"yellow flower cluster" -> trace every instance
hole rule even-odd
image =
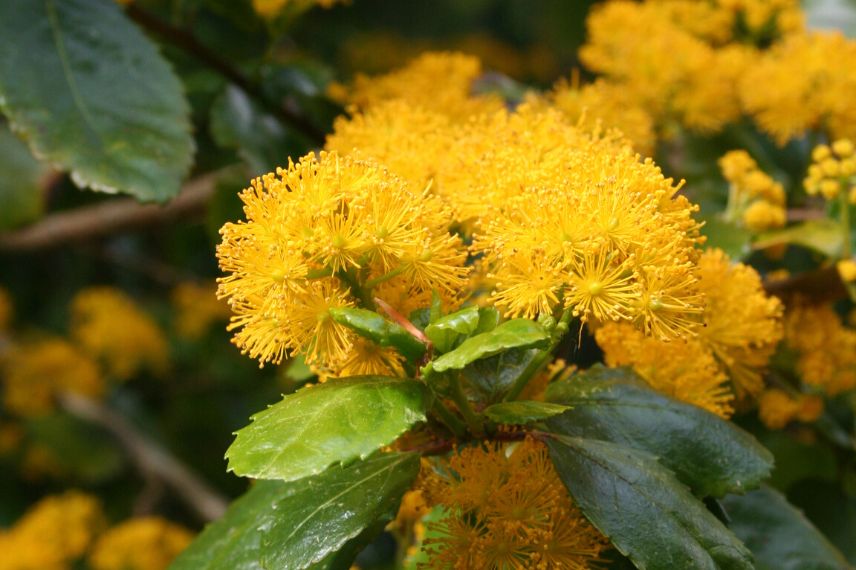
[[[676,23],[693,34],[715,45],[738,41],[754,44],[762,44],[783,35],[802,31],[804,27],[803,16],[799,0],[712,0],[704,2],[698,2],[694,0],[654,0],[670,17]]]
[[[299,13],[308,9],[316,5],[326,8],[330,8],[338,2],[348,1],[346,0],[252,0],[252,4],[253,8],[258,15],[268,19],[274,19],[287,10]]]
[[[795,419],[808,424],[818,419],[823,411],[823,401],[820,396],[808,394],[800,394],[792,395],[780,389],[772,388],[764,391],[759,398],[759,418],[769,429],[781,429]]]
[[[84,555],[96,535],[104,525],[104,518],[99,503],[95,498],[76,491],[69,491],[62,495],[45,498],[35,505],[11,528],[5,531],[0,530],[0,567],[4,570],[71,570],[73,563]]]
[[[221,269],[229,275],[220,279],[219,296],[228,298],[234,315],[229,329],[239,329],[233,341],[251,357],[279,363],[286,354],[303,354],[307,363],[336,370],[350,358],[356,340],[353,332],[331,319],[329,309],[359,304],[372,308],[375,295],[406,314],[405,307],[395,305],[396,297],[427,300],[435,289],[450,300],[463,288],[469,270],[464,264],[468,253],[459,238],[447,232],[452,220],[450,209],[421,189],[412,189],[404,181],[376,164],[322,152],[319,157],[311,154],[283,169],[255,180],[241,195],[245,205],[246,222],[226,224],[221,230],[222,242],[217,249]]]
[[[3,362],[3,372],[2,377],[4,406],[10,411],[23,416],[32,416],[44,414],[53,410],[55,397],[61,392],[68,391],[94,398],[102,397],[106,388],[96,363],[77,348],[64,340],[57,338],[50,338],[23,343],[13,347]]]
[[[163,334],[156,324],[149,316],[139,309],[132,299],[120,291],[109,287],[92,287],[79,292],[72,301],[71,312],[71,336],[80,347],[103,365],[107,375],[118,380],[126,380],[146,368],[156,374],[162,374],[168,366],[168,347]]]
[[[734,396],[728,384],[728,380],[715,358],[700,339],[694,338],[669,342],[646,336],[629,325],[611,323],[597,329],[595,336],[598,344],[605,352],[605,363],[609,366],[631,366],[653,389],[684,402],[695,405],[724,418],[729,418],[733,413]]]
[[[856,138],[856,102],[852,95],[856,87],[856,76],[852,71],[856,66],[856,41],[834,32],[792,35],[757,58],[747,69],[740,82],[740,95],[745,110],[754,117],[755,121],[780,144],[785,144],[789,139],[800,136],[808,129],[821,129],[831,138]]]
[[[424,539],[423,546],[429,557],[429,562],[422,568],[544,569],[580,569],[595,568],[607,546],[607,540],[581,515],[558,476],[544,446],[531,440],[525,440],[513,447],[495,443],[462,449],[450,457],[447,464],[439,465],[429,474],[424,483],[424,491],[430,503],[440,505],[448,509],[448,515],[428,527],[438,532],[438,537]]]
[[[729,378],[737,396],[758,395],[763,388],[762,373],[783,334],[781,318],[782,306],[779,300],[764,293],[759,276],[752,268],[742,264],[733,264],[721,250],[713,249],[705,252],[699,259],[699,290],[705,297],[703,327],[698,329],[697,336],[668,342],[636,333],[628,326],[606,325],[596,330],[596,340],[604,351],[606,363],[611,366],[629,365],[655,389],[678,399],[698,406],[727,418],[733,413],[732,402],[735,396],[725,383]]]
[[[852,204],[856,204],[856,150],[852,141],[848,139],[841,139],[832,143],[831,147],[826,145],[817,145],[812,152],[812,163],[809,167],[806,179],[804,181],[804,188],[809,195],[821,195],[828,200],[835,200],[842,191],[848,192],[847,199]]]
[[[477,57],[454,52],[429,52],[421,55],[402,68],[381,76],[370,77],[360,74],[355,77],[350,93],[349,102],[362,109],[366,109],[379,102],[400,99],[414,106],[443,114],[455,120],[462,120],[474,115],[493,112],[504,108],[504,102],[497,94],[473,94],[476,80],[482,75],[482,65]]]
[[[758,232],[784,226],[786,222],[785,193],[783,186],[760,169],[752,157],[744,150],[734,150],[727,153],[719,159],[719,166],[724,177],[729,183],[729,198],[725,216],[728,221],[741,221],[750,230]]]
[[[841,320],[832,307],[828,305],[811,306],[798,304],[787,311],[785,322],[785,338],[787,346],[798,353],[797,370],[805,383],[821,390],[831,396],[856,388],[856,331],[844,326]]]
[[[175,311],[175,327],[178,334],[183,337],[191,340],[200,338],[207,332],[213,323],[228,320],[230,314],[228,306],[217,298],[216,292],[217,288],[216,284],[204,284],[189,282],[178,284],[172,291],[172,304]]]
[[[128,520],[108,530],[100,536],[94,545],[88,559],[93,570],[165,570],[174,558],[188,546],[193,538],[193,534],[183,527],[158,517],[140,517]]]

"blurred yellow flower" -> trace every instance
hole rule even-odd
[[[88,560],[94,570],[165,570],[174,558],[188,546],[193,538],[193,534],[185,528],[158,517],[141,517],[128,520],[104,532],[95,543]]]

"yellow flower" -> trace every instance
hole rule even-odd
[[[780,429],[784,427],[795,418],[800,407],[798,402],[782,390],[776,389],[767,389],[761,395],[759,399],[759,416],[764,425],[771,429]]]
[[[543,444],[528,439],[516,445],[508,447],[495,443],[461,449],[428,474],[423,489],[430,503],[445,506],[449,514],[436,523],[427,525],[440,536],[424,539],[423,546],[430,559],[424,568],[531,568],[535,569],[594,568],[600,560],[600,555],[607,547],[607,540],[581,515],[555,471]]]
[[[742,219],[744,223],[749,230],[758,232],[774,228],[784,227],[786,220],[786,210],[780,206],[775,205],[765,200],[758,200],[751,203],[749,207],[744,211]]]
[[[108,287],[93,287],[80,291],[71,302],[71,335],[74,341],[88,354],[103,364],[108,375],[119,380],[127,380],[145,369],[157,374],[163,374],[168,366],[168,347],[165,337],[155,321],[140,309],[132,299],[119,290]]]
[[[374,163],[328,153],[306,156],[298,163],[257,179],[240,195],[245,204],[246,222],[226,224],[221,231],[223,239],[217,250],[221,269],[228,274],[219,280],[219,296],[227,298],[234,314],[229,330],[238,330],[232,341],[253,358],[279,363],[285,355],[303,354],[308,364],[333,371],[345,361],[353,369],[354,332],[331,319],[329,309],[372,303],[372,297],[382,298],[400,311],[395,299],[386,299],[382,288],[391,286],[409,296],[424,299],[436,289],[448,297],[459,293],[470,270],[464,265],[468,254],[459,237],[449,234],[452,214],[441,202],[421,189],[412,190],[406,182]]]
[[[345,0],[252,0],[253,8],[257,14],[265,18],[270,19],[275,18],[288,8],[290,8],[297,12],[300,12],[308,9],[315,5],[325,8],[330,8],[339,1]]]
[[[705,326],[699,330],[700,337],[722,365],[732,381],[738,397],[758,394],[763,387],[762,373],[783,334],[781,318],[783,309],[780,301],[764,292],[759,275],[751,267],[738,263],[732,264],[730,260],[720,249],[706,250],[699,260],[699,286],[706,299],[704,318]]]
[[[141,517],[128,520],[108,530],[98,538],[88,559],[94,570],[165,570],[173,559],[187,547],[193,538],[192,533],[183,527],[157,517]]]
[[[853,152],[853,143],[848,139],[841,139],[834,142],[831,149],[825,145],[819,145],[813,149],[812,156],[813,163],[809,167],[807,176],[804,181],[804,187],[809,195],[822,194],[828,201],[837,198],[839,194],[847,189],[856,173],[856,161],[852,158]]]
[[[836,267],[841,279],[846,283],[848,283],[856,281],[856,260],[850,259],[846,259],[837,262]]]
[[[12,528],[5,532],[0,531],[0,568],[7,570],[66,570],[86,552],[96,534],[104,525],[104,518],[98,501],[93,497],[77,491],[69,491],[61,495],[44,498],[31,508]]]
[[[2,378],[4,387],[4,403],[9,410],[24,416],[33,416],[48,413],[54,409],[54,399],[60,392],[67,391],[98,399],[103,396],[105,387],[96,363],[75,347],[62,339],[46,339],[15,346],[4,361],[4,374]]]
[[[214,322],[228,320],[229,314],[228,306],[216,297],[217,284],[200,284],[189,282],[178,284],[172,291],[172,302],[176,315],[175,327],[180,336],[190,339],[198,339],[207,331]]]
[[[729,418],[733,413],[732,403],[734,396],[729,387],[728,380],[711,353],[699,339],[664,341],[646,336],[627,324],[609,323],[597,329],[595,335],[598,344],[604,351],[606,364],[610,366],[630,366],[654,389],[676,399],[695,405],[724,418]]]
[[[798,353],[797,370],[805,383],[823,390],[826,394],[833,395],[856,388],[856,331],[846,327],[830,305],[811,306],[798,304],[787,310],[785,322],[785,338],[787,345]]]

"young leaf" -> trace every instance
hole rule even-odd
[[[772,230],[760,235],[753,245],[754,249],[761,249],[786,244],[795,244],[811,249],[831,258],[839,257],[843,247],[845,237],[838,222],[827,219],[811,220],[782,229]]]
[[[606,440],[657,455],[662,463],[674,472],[700,496],[721,496],[730,492],[740,493],[758,486],[770,473],[773,463],[772,455],[751,435],[732,424],[700,408],[671,399],[646,387],[629,368],[612,369],[596,366],[586,372],[549,386],[546,395],[547,401],[571,406],[573,411],[548,420],[549,429],[557,433]]]
[[[462,369],[474,361],[492,356],[513,348],[545,347],[549,343],[550,335],[540,324],[526,319],[514,319],[501,324],[491,331],[468,338],[458,347],[434,360],[430,365],[435,372],[442,372],[454,369]]]
[[[291,482],[271,481],[257,481],[247,493],[232,504],[223,518],[208,526],[172,564],[171,570],[261,570],[271,568],[310,568],[314,570],[329,570],[348,567],[360,548],[370,541],[395,514],[398,503],[418,472],[418,456],[399,454],[382,454],[362,462],[358,462],[346,468],[335,467],[311,479]],[[322,535],[309,553],[301,546],[317,535]],[[269,566],[266,561],[284,558],[294,556],[287,564]],[[277,534],[294,529],[294,536],[287,541]]]
[[[384,347],[391,346],[395,348],[411,361],[418,361],[426,353],[426,345],[411,334],[399,324],[387,320],[377,313],[365,309],[355,308],[334,308],[329,311],[335,321],[351,328],[361,335]]]
[[[175,195],[192,162],[193,142],[190,133],[189,108],[182,92],[182,86],[153,43],[127,19],[117,4],[110,0],[6,0],[0,3],[0,36],[8,49],[0,50],[0,105],[14,128],[25,136],[34,155],[70,172],[74,181],[80,186],[111,193],[124,192],[146,201],[163,201]]]
[[[419,456],[415,454],[378,454],[372,458],[345,468],[335,467],[318,476],[301,482],[299,489],[276,504],[276,508],[280,513],[262,539],[263,563],[265,568],[304,569],[330,555],[379,519],[386,522],[395,517],[402,496],[419,473]]]
[[[452,349],[459,338],[468,336],[475,331],[479,323],[479,309],[475,305],[454,313],[444,316],[429,324],[425,329],[425,333],[440,353],[445,353]]]
[[[849,567],[843,556],[808,520],[803,513],[790,504],[779,492],[766,486],[742,496],[729,495],[722,501],[731,521],[729,526],[754,554],[757,570],[841,570]]]
[[[490,419],[498,423],[518,425],[522,425],[544,420],[562,413],[572,408],[568,406],[553,403],[534,401],[513,401],[494,404],[485,409],[484,413]]]
[[[630,558],[638,568],[650,570],[670,570],[688,568],[723,569],[753,569],[751,553],[697,498],[651,455],[608,442],[556,435],[546,441],[558,473],[575,502],[590,521],[611,540],[618,550]]]
[[[237,432],[237,437],[226,453],[230,469],[239,475],[265,479],[294,480],[319,473],[333,464],[344,463],[366,457],[381,447],[390,443],[417,422],[425,420],[427,392],[423,384],[411,380],[366,376],[337,380],[303,389],[284,397],[282,401],[253,416],[251,424]]]

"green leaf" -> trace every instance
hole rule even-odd
[[[332,468],[311,479],[291,482],[259,481],[244,495],[232,504],[223,518],[208,526],[170,566],[170,570],[268,570],[272,568],[309,568],[316,570],[347,569],[361,547],[370,541],[394,515],[401,496],[407,489],[418,471],[418,456],[398,454],[382,454],[366,461],[356,463],[346,468]],[[289,564],[270,567],[268,560],[295,556]],[[294,535],[287,541],[282,540],[282,534],[294,530]],[[309,551],[305,548],[307,540],[318,538]],[[315,561],[306,563],[307,557]]]
[[[513,401],[494,404],[485,409],[484,413],[490,419],[498,423],[520,425],[541,421],[563,413],[571,408],[567,406],[553,403],[534,401]]]
[[[702,569],[753,569],[752,559],[749,551],[697,498],[651,455],[607,442],[564,436],[553,436],[546,442],[559,475],[576,503],[588,519],[611,540],[618,550],[633,560],[637,567],[649,570]]]
[[[839,570],[850,567],[843,556],[806,518],[803,513],[793,506],[778,491],[764,487],[741,496],[728,495],[723,501],[731,522],[729,526],[754,554],[757,570]]]
[[[424,420],[428,393],[421,382],[394,378],[365,376],[336,380],[302,389],[293,394],[284,397],[282,401],[253,416],[251,424],[237,432],[237,437],[226,453],[230,470],[239,475],[265,479],[293,480],[319,473],[333,464],[344,463],[366,457],[381,447],[390,443],[416,423]]]
[[[70,172],[75,184],[108,193],[123,192],[147,201],[163,201],[175,195],[192,162],[193,142],[190,133],[189,110],[180,82],[154,45],[127,19],[117,4],[110,0],[6,0],[0,4],[0,34],[7,49],[0,50],[0,102],[14,129],[26,138],[34,155]]]
[[[264,567],[272,569],[301,569],[320,561],[326,556],[337,551],[349,540],[360,535],[362,531],[379,520],[386,522],[395,517],[402,496],[410,487],[419,472],[420,461],[418,454],[379,454],[370,459],[345,468],[335,467],[316,477],[301,482],[300,489],[276,504],[281,516],[276,519],[262,540]]]
[[[377,313],[369,310],[357,308],[334,308],[328,311],[335,321],[351,328],[362,336],[371,340],[377,344],[384,347],[392,346],[412,361],[418,361],[427,351],[426,345],[398,324],[387,320]]]
[[[462,371],[467,381],[467,386],[478,393],[478,400],[489,403],[501,401],[516,381],[542,352],[538,349],[511,349],[499,354],[473,362]]]
[[[479,322],[479,309],[475,305],[454,313],[444,316],[429,324],[425,329],[425,333],[440,353],[448,352],[461,337],[465,337],[471,334],[477,329]]]
[[[754,249],[762,249],[783,244],[795,244],[811,249],[831,258],[836,258],[840,257],[844,241],[844,236],[838,222],[828,219],[811,220],[782,229],[766,232],[758,236],[753,245]]]
[[[210,127],[213,138],[220,146],[237,149],[239,156],[248,164],[254,176],[274,171],[276,167],[287,165],[288,157],[304,153],[308,145],[295,134],[284,127],[277,118],[261,109],[244,91],[230,84],[212,105]]]
[[[718,217],[712,217],[705,219],[702,229],[702,233],[708,238],[705,244],[705,248],[718,248],[723,250],[732,260],[739,260],[743,259],[751,253],[751,246],[752,232],[749,231],[732,223],[724,221]]]
[[[491,331],[468,338],[458,347],[434,360],[430,365],[435,372],[442,372],[454,369],[462,369],[472,362],[495,355],[513,348],[528,348],[532,347],[543,348],[549,343],[550,335],[540,324],[526,319],[513,319],[501,324]]]
[[[17,138],[4,123],[0,122],[0,191],[0,229],[10,229],[32,221],[39,217],[42,212],[44,200],[40,186],[43,180],[50,172],[50,168],[40,163],[32,157],[26,145]]]
[[[475,331],[475,334],[479,334],[489,332],[495,329],[500,324],[501,316],[498,310],[492,307],[479,307],[479,320],[478,325]]]
[[[562,434],[606,440],[657,455],[662,463],[677,474],[679,478],[701,496],[722,496],[729,492],[742,492],[759,486],[762,480],[769,476],[773,463],[772,455],[752,436],[734,425],[700,408],[671,399],[646,387],[631,370],[625,368],[609,369],[597,365],[585,373],[549,385],[546,395],[546,401],[572,406],[573,410],[547,421],[550,430]]]

